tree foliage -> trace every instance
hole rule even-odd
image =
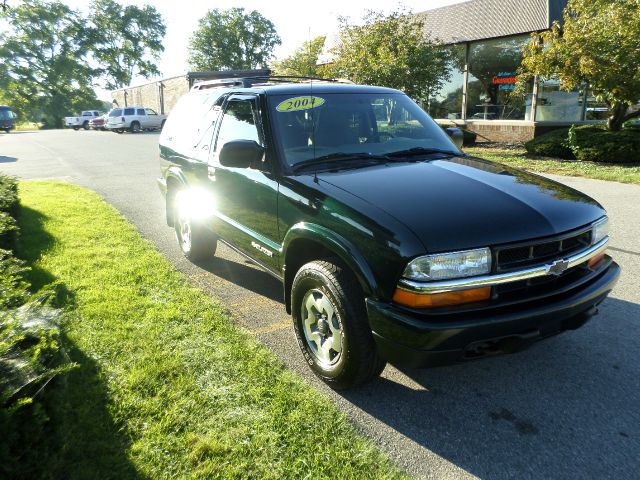
[[[564,13],[564,24],[561,28],[557,23],[549,31],[535,35],[526,47],[519,79],[520,86],[536,74],[545,78],[558,77],[563,89],[568,91],[587,83],[596,96],[606,102],[611,112],[608,124],[609,130],[619,130],[625,121],[640,116],[640,111],[628,113],[629,106],[640,102],[640,0],[570,0]]]
[[[59,1],[26,0],[20,4],[5,11],[1,17],[10,27],[0,34],[0,85],[8,102],[22,116],[29,118],[45,118],[50,125],[61,126],[63,114],[79,109],[95,107],[97,101],[91,82],[94,72],[88,65],[89,35],[84,21],[78,13]]]
[[[320,77],[326,74],[326,67],[322,65],[317,65],[318,59],[323,50],[326,36],[319,36],[315,38],[305,42],[289,56],[281,60],[272,61],[271,68],[275,75],[309,76],[316,76]]]
[[[140,7],[133,5],[124,6],[113,0],[93,0],[91,7],[91,13],[89,19],[92,25],[93,56],[99,63],[108,89],[119,88],[130,85],[135,74],[148,78],[160,73],[155,62],[159,59],[159,54],[165,50],[162,41],[166,32],[166,26],[160,13],[151,4]]]
[[[199,22],[198,28],[190,39],[190,52],[189,63],[192,69],[203,71],[213,71],[225,69],[252,69],[266,66],[268,61],[272,58],[274,48],[282,43],[272,22],[267,19],[255,10],[247,14],[243,8],[233,8],[226,10],[212,9]]]
[[[431,94],[437,92],[449,78],[452,59],[451,50],[442,47],[438,41],[425,34],[423,17],[403,11],[395,11],[388,15],[370,10],[364,18],[364,23],[360,25],[352,25],[348,18],[340,18],[340,42],[331,50],[335,59],[332,66],[334,76],[345,77],[357,83],[378,85],[399,89],[415,99],[426,101]]]

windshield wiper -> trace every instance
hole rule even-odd
[[[408,149],[387,153],[387,157],[398,158],[403,158],[417,156],[421,156],[435,154],[442,154],[450,156],[466,156],[461,152],[454,152],[454,151],[435,148],[414,147]]]
[[[304,168],[336,162],[349,162],[349,165],[343,165],[346,169],[348,166],[353,167],[351,160],[369,160],[375,163],[394,161],[391,158],[385,155],[377,155],[363,152],[357,153],[336,152],[315,158],[306,160],[299,162],[292,167],[294,172],[296,172]]]

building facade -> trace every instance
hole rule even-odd
[[[555,21],[562,23],[562,13],[569,0],[472,0],[465,2],[420,13],[424,20],[425,34],[437,39],[452,48],[456,59],[450,79],[439,92],[434,93],[425,106],[432,117],[442,124],[457,125],[478,133],[480,141],[515,142],[526,141],[541,133],[566,125],[597,122],[607,117],[607,107],[596,100],[586,87],[570,92],[561,91],[558,80],[544,80],[536,78],[528,87],[525,97],[512,95],[515,85],[517,72],[522,60],[522,47],[531,40],[531,34],[549,29]]]

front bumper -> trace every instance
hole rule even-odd
[[[597,312],[597,307],[611,291],[619,277],[620,267],[614,262],[610,262],[608,266],[593,279],[579,288],[565,293],[529,303],[461,313],[462,314],[421,315],[390,303],[367,299],[367,309],[370,324],[379,353],[390,362],[411,367],[420,367],[442,365],[500,353],[511,353],[522,349],[541,339],[581,326]]]

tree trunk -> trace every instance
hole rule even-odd
[[[608,130],[613,131],[620,131],[623,125],[628,107],[628,104],[624,103],[620,103],[616,102],[611,104],[610,109],[611,114],[608,120],[607,125]]]

